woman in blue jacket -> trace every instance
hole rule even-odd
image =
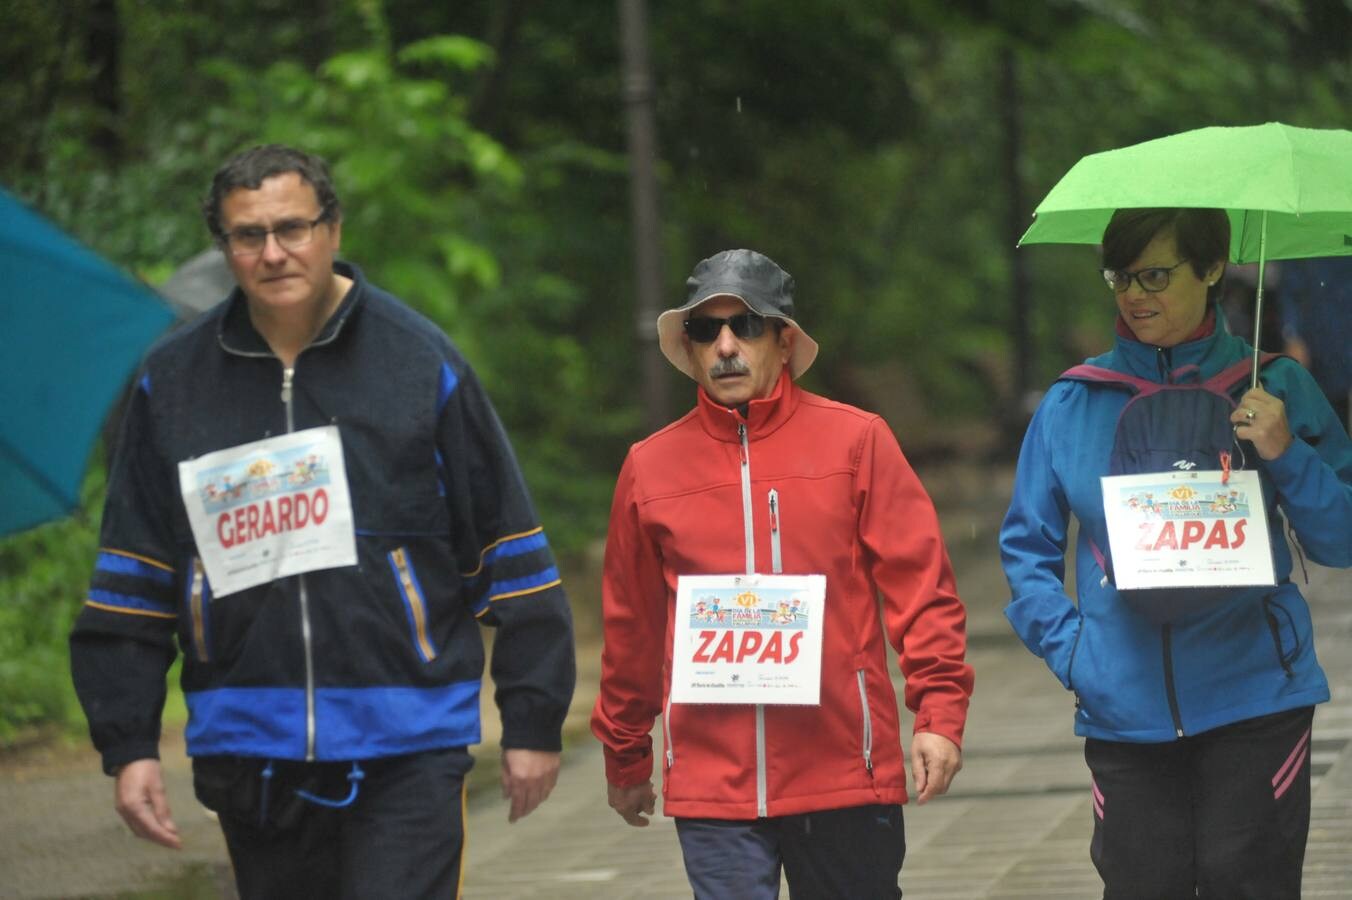
[[[1281,531],[1286,520],[1307,557],[1326,566],[1352,566],[1352,445],[1312,377],[1296,363],[1283,357],[1262,368],[1262,385],[1244,392],[1232,414],[1235,465],[1257,469],[1268,514],[1276,587],[1235,588],[1220,602],[1161,624],[1130,607],[1112,582],[1100,476],[1107,475],[1118,419],[1130,394],[1111,385],[1060,379],[1050,388],[1029,425],[1020,455],[1012,502],[1000,533],[1002,560],[1013,594],[1005,614],[1023,642],[1076,697],[1075,732],[1086,738],[1085,755],[1091,772],[1095,822],[1090,854],[1105,883],[1105,898],[1297,898],[1310,812],[1310,734],[1314,704],[1329,699],[1328,684],[1315,656],[1310,611],[1291,577],[1292,559]],[[1089,363],[1154,383],[1180,384],[1209,378],[1253,354],[1251,345],[1226,331],[1214,299],[1228,254],[1230,225],[1222,210],[1125,208],[1114,215],[1103,237],[1103,272],[1118,308],[1114,348]],[[1066,594],[1065,558],[1070,517],[1078,519],[1075,602]]]

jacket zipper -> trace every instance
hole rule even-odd
[[[305,669],[306,730],[305,761],[314,761],[316,741],[315,684],[313,662],[313,639],[308,604],[308,592],[305,574],[297,575]],[[284,367],[281,391],[281,399],[285,407],[287,434],[295,431],[293,396],[294,367]]]
[[[740,447],[740,467],[744,522],[745,568],[746,574],[755,574],[755,556],[752,511],[752,499],[749,456],[749,445],[745,423],[738,423],[738,432]]]
[[[190,606],[192,622],[192,637],[199,661],[209,662],[209,654],[206,641],[205,610],[204,596],[205,590],[205,573],[200,557],[193,557],[192,572],[190,587]]]
[[[766,780],[765,711],[763,705],[756,705],[756,732],[758,765],[757,776],[758,800],[758,815],[767,816],[768,791]],[[779,496],[777,489],[770,489],[768,496],[769,515],[772,561],[772,574],[782,574],[782,564],[780,534]]]
[[[779,502],[777,489],[771,489],[768,496],[772,562],[772,572],[776,574],[782,573],[781,545],[780,540]]]
[[[870,779],[873,775],[873,766],[871,756],[872,737],[871,718],[865,678],[865,670],[861,668],[856,671],[862,712],[863,736],[863,759]]]
[[[1294,672],[1291,664],[1283,650],[1280,629],[1280,624],[1272,610],[1271,594],[1263,597],[1262,604],[1264,615],[1273,641],[1276,657],[1287,678],[1294,677]]]
[[[1081,619],[1080,627],[1077,631],[1073,642],[1066,673],[1067,683],[1069,688],[1075,696],[1075,703],[1077,711],[1080,707],[1081,703],[1081,699],[1075,687],[1073,676],[1073,663],[1078,650],[1078,645],[1084,630],[1084,623]]]
[[[738,431],[740,450],[740,465],[743,506],[746,573],[752,575],[755,571],[755,559],[752,496],[749,455],[749,442],[745,422],[738,422]],[[767,817],[767,777],[764,704],[755,704],[755,746],[756,768],[757,817]]]
[[[1162,628],[1164,673],[1167,698],[1175,730],[1176,736],[1181,738],[1185,735],[1178,706],[1172,659],[1172,626],[1166,623]]]
[[[399,587],[409,611],[413,625],[413,638],[419,653],[424,662],[430,662],[436,658],[436,653],[431,645],[428,635],[428,619],[425,602],[413,577],[412,566],[405,548],[399,547],[389,553],[389,558],[394,567]]]
[[[672,730],[670,725],[671,709],[671,702],[669,696],[663,714],[663,724],[665,744],[666,749],[665,758],[667,771],[671,769],[674,763],[674,752],[672,738]]]

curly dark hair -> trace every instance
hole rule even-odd
[[[314,190],[325,221],[341,221],[341,206],[334,189],[327,165],[322,158],[285,145],[269,144],[254,147],[239,153],[227,160],[214,175],[209,193],[203,204],[203,212],[208,229],[216,239],[221,240],[224,236],[220,221],[222,201],[231,191],[241,188],[257,190],[265,179],[291,172],[297,173],[303,181],[311,185]]]

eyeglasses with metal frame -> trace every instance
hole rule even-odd
[[[1144,291],[1151,293],[1157,293],[1166,289],[1169,285],[1172,271],[1189,260],[1184,259],[1169,267],[1148,267],[1133,271],[1121,269],[1104,268],[1099,271],[1109,288],[1118,293],[1122,293],[1128,290],[1134,278]]]
[[[285,250],[296,250],[308,244],[313,236],[314,228],[329,219],[329,212],[326,208],[314,220],[286,220],[270,229],[253,226],[244,226],[224,233],[221,239],[233,256],[239,257],[256,255],[262,252],[266,246],[268,236],[273,235],[281,248]]]
[[[766,329],[766,317],[749,311],[725,318],[702,316],[687,318],[683,323],[685,332],[690,339],[697,343],[710,343],[717,339],[724,325],[728,326],[734,337],[744,340],[758,338],[764,334]]]

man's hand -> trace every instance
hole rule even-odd
[[[555,786],[560,765],[561,754],[557,752],[515,748],[502,750],[501,776],[502,796],[510,800],[508,823],[513,823],[529,814],[547,798]]]
[[[650,822],[644,815],[653,815],[656,798],[652,782],[649,780],[643,783],[627,787],[619,787],[608,783],[608,803],[629,825],[637,827],[646,827]]]
[[[160,761],[156,759],[142,759],[127,764],[118,772],[115,782],[115,808],[136,836],[172,849],[182,849],[177,827],[173,821],[163,783]]]
[[[962,767],[962,756],[960,748],[948,738],[933,733],[919,732],[914,735],[911,751],[911,766],[917,792],[917,801],[921,806],[931,799],[947,792],[953,778]]]

